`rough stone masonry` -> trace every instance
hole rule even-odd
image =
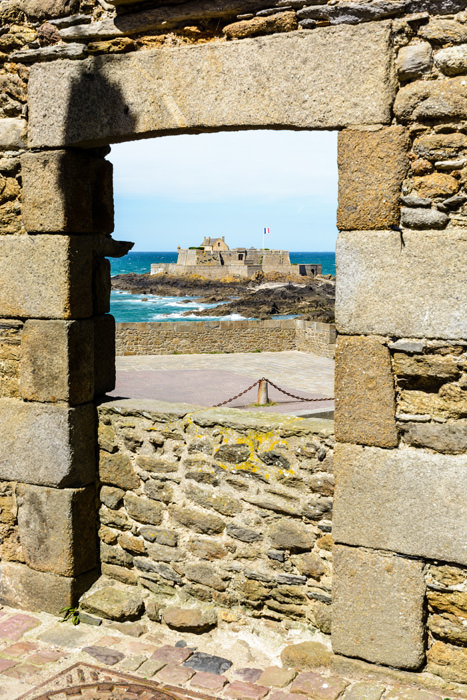
[[[105,454],[98,474],[96,402],[114,385],[114,327],[108,312],[109,268],[106,256],[123,254],[128,246],[113,243],[112,173],[107,148],[115,142],[158,135],[247,128],[335,129],[339,131],[339,188],[337,266],[336,437],[335,558],[332,641],[335,652],[386,665],[428,670],[467,683],[465,630],[467,585],[465,549],[466,393],[467,37],[466,0],[240,0],[168,2],[120,0],[3,0],[0,10],[0,215],[0,345],[2,525],[1,597],[24,607],[53,610],[76,601],[107,564],[90,544],[99,525],[95,497],[100,486],[109,504],[118,496],[104,489],[119,488],[139,523],[142,481],[133,476],[122,486],[102,483]],[[165,518],[171,507],[159,498],[172,483],[151,477],[162,485],[144,496],[144,505]],[[156,458],[136,446],[133,458],[117,451],[115,475],[124,478],[126,460]],[[248,586],[265,588],[259,610],[271,609],[274,599],[266,582],[252,578]],[[195,505],[207,520],[233,518],[214,512],[209,499]],[[150,448],[155,452],[186,441],[180,431]],[[176,570],[175,586],[203,587]],[[144,539],[127,530],[120,535],[129,547]],[[219,574],[212,595],[223,596],[225,581]],[[303,513],[293,518],[301,532],[307,521]],[[188,505],[181,528],[192,529]],[[90,537],[80,537],[83,520]]]

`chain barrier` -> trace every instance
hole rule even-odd
[[[257,385],[259,385],[262,381],[266,381],[270,385],[283,394],[294,399],[299,401],[308,402],[327,401],[334,400],[334,397],[305,398],[291,393],[283,389],[277,385],[267,378],[264,377],[254,382],[251,386],[236,395],[232,397],[227,400],[213,406],[215,408],[223,406],[235,400],[245,394]]]

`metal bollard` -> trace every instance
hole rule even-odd
[[[257,405],[264,406],[269,404],[268,389],[268,383],[266,379],[261,379],[258,386],[257,399]]]

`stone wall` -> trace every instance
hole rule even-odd
[[[99,408],[100,533],[102,573],[127,585],[144,587],[153,593],[146,601],[147,612],[157,620],[161,611],[181,603],[224,610],[242,611],[253,616],[274,619],[292,618],[310,622],[328,634],[330,630],[331,540],[333,424],[330,420],[305,419],[227,409],[192,410],[188,407],[152,401],[124,401],[104,403]]]
[[[249,320],[237,321],[176,322],[122,323],[116,324],[116,355],[150,355],[180,353],[185,354],[219,352],[240,352],[300,350],[331,358],[334,358],[335,336],[335,327],[329,324],[292,319],[288,320],[253,321]]]
[[[333,647],[338,653],[392,666],[418,670],[426,663],[438,674],[467,680],[462,619],[465,615],[466,516],[463,486],[467,464],[466,453],[457,453],[465,438],[466,246],[467,101],[465,96],[467,31],[466,0],[316,1],[305,0],[223,0],[217,3],[102,0],[3,0],[0,9],[0,177],[0,318],[13,325],[2,331],[1,354],[10,353],[21,333],[20,382],[15,379],[16,357],[3,358],[0,406],[0,482],[21,482],[24,519],[19,539],[25,562],[3,561],[0,596],[5,603],[54,610],[74,602],[98,572],[96,559],[81,531],[82,513],[87,511],[91,530],[96,526],[89,503],[96,479],[95,399],[113,386],[113,329],[107,313],[110,284],[106,256],[122,254],[127,248],[110,242],[113,221],[111,165],[105,159],[111,143],[149,136],[247,128],[338,129],[339,185],[336,322],[339,335],[336,366],[336,493],[334,509]],[[142,486],[133,473],[130,490]],[[43,537],[43,533],[63,533],[63,538]]]

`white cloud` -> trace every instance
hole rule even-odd
[[[271,200],[314,196],[326,201],[335,201],[337,189],[337,138],[335,132],[266,131],[265,130],[162,137],[149,140],[130,142],[113,146],[109,159],[115,164],[115,196],[156,196],[181,201],[210,201],[247,197]]]

